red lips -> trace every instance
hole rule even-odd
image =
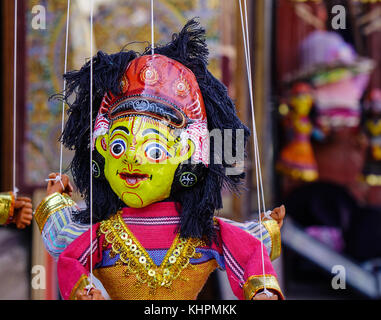
[[[124,172],[119,174],[120,178],[126,181],[127,185],[132,186],[133,186],[141,182],[149,179],[149,175],[145,174],[131,173],[129,173]]]

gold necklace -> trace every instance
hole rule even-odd
[[[196,255],[196,247],[205,245],[204,241],[197,238],[182,238],[177,234],[161,265],[157,266],[153,261],[145,249],[128,228],[121,216],[119,212],[109,219],[100,223],[100,232],[105,235],[106,245],[111,243],[110,257],[112,258],[119,254],[119,264],[128,266],[125,275],[135,274],[140,284],[147,283],[148,286],[155,291],[160,287],[170,288],[174,280],[178,278],[181,272],[190,265],[189,260]]]

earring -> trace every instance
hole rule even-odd
[[[180,184],[184,187],[190,187],[194,186],[197,182],[197,177],[194,173],[190,172],[184,172],[180,175],[179,180]]]
[[[101,171],[98,163],[94,160],[92,162],[92,169],[93,175],[95,178],[99,178],[101,174]]]

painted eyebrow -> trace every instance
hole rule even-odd
[[[114,133],[114,132],[119,130],[123,131],[127,134],[129,135],[130,133],[128,129],[129,128],[127,128],[123,126],[120,126],[116,127],[111,133],[111,137]]]
[[[163,135],[162,133],[155,129],[149,128],[150,129],[146,129],[142,132],[142,136],[144,136],[151,133],[157,134],[161,136],[167,140],[168,142],[168,138]]]

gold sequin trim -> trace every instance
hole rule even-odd
[[[85,289],[90,283],[87,276],[86,275],[82,275],[76,284],[73,288],[70,295],[69,299],[72,300],[77,300],[76,293]]]
[[[111,243],[110,257],[112,258],[119,254],[118,265],[126,265],[126,270],[125,275],[135,274],[137,281],[137,285],[146,284],[152,289],[150,293],[154,294],[157,289],[161,287],[170,289],[174,280],[178,278],[183,270],[190,266],[190,258],[196,257],[196,247],[205,245],[204,241],[196,238],[181,238],[177,235],[160,266],[156,265],[144,248],[128,228],[121,217],[120,212],[109,219],[100,223],[100,233],[105,235],[106,245]],[[183,280],[189,280],[179,277]]]
[[[14,209],[14,204],[15,200],[14,196],[12,192],[7,192],[9,193],[1,193],[0,196],[0,225],[2,225],[6,224],[9,220],[9,219],[13,217]]]
[[[284,297],[277,280],[275,276],[268,274],[264,275],[257,275],[249,277],[243,287],[244,295],[244,296],[246,300],[252,300],[254,296],[259,292],[257,291],[263,290],[266,286],[266,289],[276,291],[278,295],[281,299],[284,299]]]
[[[67,195],[56,192],[50,195],[43,200],[39,205],[36,210],[34,217],[41,233],[46,222],[51,215],[61,209],[68,207],[74,206],[75,202]]]
[[[271,238],[271,250],[270,257],[271,261],[272,261],[278,258],[281,254],[281,235],[279,226],[276,220],[267,220],[263,221],[263,225],[266,229],[268,232]]]

